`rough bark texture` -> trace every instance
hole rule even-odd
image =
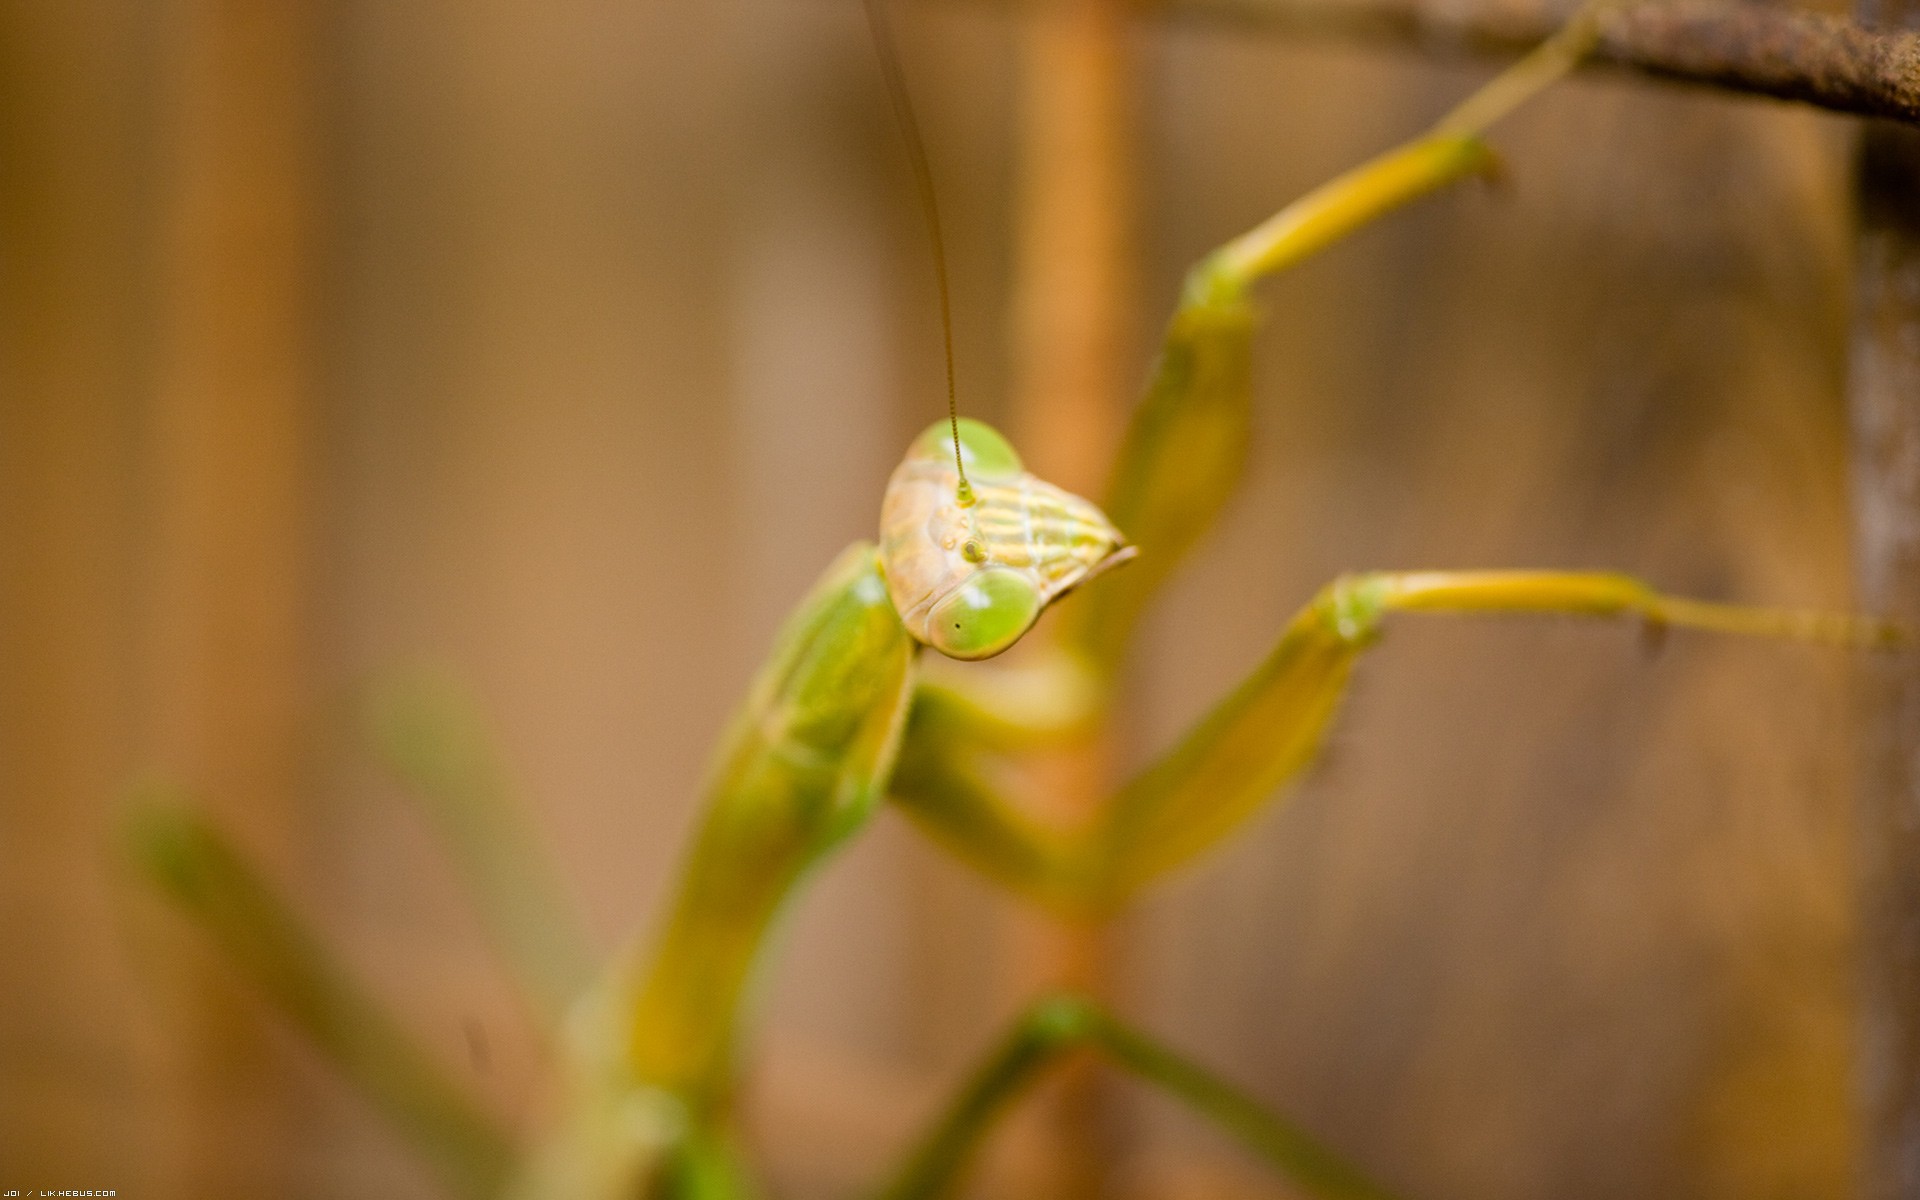
[[[1626,6],[1604,15],[1592,64],[1627,69],[1665,79],[1815,105],[1833,111],[1920,123],[1920,34],[1878,31],[1847,19],[1752,5],[1683,3]],[[1551,33],[1565,14],[1541,5],[1457,4],[1425,0],[1141,0],[1150,11],[1304,35],[1333,36],[1405,44],[1427,52],[1507,56],[1519,53]]]

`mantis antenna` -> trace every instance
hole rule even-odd
[[[971,507],[975,498],[965,473],[957,420],[956,375],[948,275],[935,191],[927,158],[883,6],[885,0],[864,0],[868,21],[896,118],[905,141],[932,244],[944,339],[949,417],[958,481],[956,496],[961,507]]]

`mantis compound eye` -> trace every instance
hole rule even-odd
[[[970,476],[977,480],[1004,481],[1016,478],[1025,470],[1021,458],[1004,436],[986,424],[969,418],[961,418],[957,423],[962,459]],[[930,458],[951,464],[953,459],[953,434],[947,422],[942,421],[926,429],[913,448]]]
[[[1013,645],[1035,622],[1045,602],[1040,589],[1022,573],[1006,569],[986,569],[943,598],[928,615],[927,630],[932,646],[941,653],[960,660],[975,660],[993,657]]]

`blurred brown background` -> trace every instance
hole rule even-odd
[[[113,865],[110,824],[127,781],[152,770],[191,783],[426,1041],[515,1119],[537,1114],[541,1051],[424,828],[351,738],[345,701],[367,673],[402,660],[449,663],[483,693],[517,777],[604,946],[645,931],[689,824],[705,752],[789,605],[843,543],[872,534],[881,484],[908,437],[939,412],[938,337],[926,250],[858,5],[824,0],[291,4],[25,0],[0,14],[0,1186],[117,1189],[125,1197],[431,1196],[425,1174],[182,924]],[[1124,1010],[1345,1147],[1415,1197],[1830,1197],[1848,1192],[1848,664],[1830,652],[1674,636],[1654,655],[1618,628],[1404,621],[1367,665],[1328,765],[1287,805],[1143,907],[1124,937]],[[1560,88],[1499,131],[1509,181],[1440,197],[1267,287],[1252,484],[1155,619],[1131,691],[1142,747],[1161,744],[1254,660],[1293,607],[1336,571],[1371,566],[1617,566],[1704,596],[1832,607],[1847,603],[1840,395],[1846,267],[1843,121],[1606,79]],[[757,1035],[756,1121],[772,1174],[793,1194],[835,1194],[870,1176],[1019,1003],[1006,902],[884,814],[795,906]],[[1384,53],[1143,24],[1138,49],[1141,310],[1127,374],[1138,377],[1186,263],[1313,184],[1423,126],[1487,72]],[[1018,19],[993,5],[912,5],[900,30],[950,229],[965,412],[1003,414],[1021,97]],[[1134,1186],[1148,1195],[1276,1195],[1262,1173],[1167,1104],[1138,1098]]]

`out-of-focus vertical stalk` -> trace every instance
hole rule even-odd
[[[279,873],[307,856],[295,802],[308,678],[308,597],[314,408],[311,336],[319,10],[310,5],[177,0],[158,14],[160,95],[151,115],[155,137],[152,386],[141,416],[139,455],[143,504],[136,638],[138,751],[143,762],[204,789],[221,824],[262,850]],[[164,1088],[155,1148],[174,1196],[282,1195],[302,1190],[287,1143],[304,1122],[288,1110],[288,1081],[273,1076],[255,1001],[206,959],[182,954],[178,973],[151,984],[166,998]]]
[[[1857,556],[1863,606],[1920,630],[1920,132],[1891,124],[1869,124],[1863,132],[1857,163],[1857,273],[1849,373]],[[1920,661],[1909,652],[1876,664],[1858,811],[1861,879],[1860,1012],[1857,1081],[1863,1116],[1861,1194],[1864,1200],[1920,1199],[1920,755]],[[1920,0],[1863,0],[1858,15],[1884,27],[1920,28]]]
[[[1136,299],[1133,69],[1128,16],[1119,0],[1052,0],[1030,10],[1025,31],[1021,175],[1014,325],[1014,425],[1029,468],[1076,493],[1098,495],[1103,490],[1136,372],[1129,354]],[[1066,1073],[1032,1110],[1046,1158],[1041,1169],[1040,1194],[1070,1198],[1098,1196],[1107,1190],[1114,1158],[1112,1124],[1098,1079],[1084,1064]],[[1115,947],[1107,929],[1035,916],[1019,936],[1015,985],[1024,997],[1041,987],[1067,987],[1099,998],[1111,990]],[[1069,823],[1085,821],[1110,790],[1112,779],[1111,736],[1104,731],[1031,764],[1052,818]]]
[[[1014,400],[1023,456],[1037,473],[1079,493],[1096,494],[1105,486],[1129,400],[1141,381],[1130,355],[1138,289],[1135,276],[1136,184],[1133,156],[1135,113],[1130,23],[1119,0],[1054,0],[1035,7],[1027,18],[1015,321]]]
[[[130,615],[128,514],[133,508],[130,411],[139,381],[142,131],[135,117],[145,97],[145,13],[119,0],[0,4],[0,483],[0,890],[0,958],[8,979],[0,994],[0,1179],[0,1188],[88,1186],[53,1179],[113,1179],[123,1194],[151,1197],[153,1172],[137,1149],[144,1091],[132,1085],[132,996],[104,880],[106,800],[122,782],[130,704],[123,630]]]

